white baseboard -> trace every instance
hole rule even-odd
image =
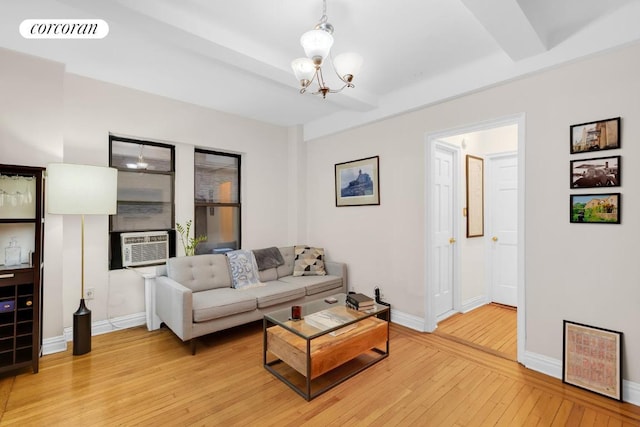
[[[562,377],[562,364],[561,360],[555,359],[531,352],[525,352],[524,356],[519,358],[519,362],[528,368],[556,378],[561,379]],[[636,405],[640,405],[640,384],[627,380],[623,380],[622,389],[622,393],[623,401]]]
[[[67,347],[67,341],[64,335],[43,339],[43,345],[42,349],[43,351],[43,355],[53,354],[54,353],[66,351]]]
[[[461,313],[466,313],[484,305],[488,304],[490,302],[486,296],[478,296],[463,302],[461,308]]]
[[[413,315],[408,314],[392,309],[391,312],[391,320],[392,322],[415,330],[421,332],[425,332],[425,323],[424,319]]]
[[[92,322],[92,336],[99,335],[119,330],[138,326],[146,324],[146,313],[142,312],[100,321]],[[66,343],[72,341],[73,337],[73,327],[64,328],[63,336],[48,338],[43,340],[43,355],[65,351],[67,347]]]

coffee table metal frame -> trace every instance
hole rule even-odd
[[[263,366],[270,372],[308,401],[336,386],[383,359],[389,356],[389,333],[390,311],[388,306],[375,304],[373,309],[364,312],[349,310],[353,315],[354,320],[333,328],[322,330],[314,328],[305,328],[314,332],[306,333],[299,328],[291,327],[300,322],[304,322],[304,316],[334,307],[346,304],[346,294],[336,294],[337,303],[330,304],[323,300],[315,301],[302,305],[302,320],[291,321],[291,308],[285,309],[265,314],[263,321]],[[379,356],[351,371],[346,375],[338,378],[334,381],[312,393],[312,387],[311,368],[312,364],[311,355],[312,340],[326,335],[345,326],[360,322],[371,317],[376,317],[386,321],[386,349],[373,348],[366,350],[362,354],[371,350]],[[285,362],[277,357],[272,361],[267,360],[268,347],[267,330],[273,327],[279,327],[306,340],[306,378],[304,390],[299,387],[275,369],[275,365]],[[334,338],[340,339],[340,334]]]

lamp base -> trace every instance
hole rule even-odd
[[[86,307],[84,299],[81,299],[79,308],[77,310],[73,315],[73,355],[80,355],[85,354],[91,351],[91,311]]]

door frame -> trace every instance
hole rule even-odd
[[[425,291],[424,306],[425,313],[424,320],[424,331],[433,332],[437,327],[437,321],[432,297],[435,287],[434,279],[430,274],[432,270],[434,254],[430,244],[434,234],[435,221],[433,213],[434,197],[432,189],[433,181],[432,174],[435,148],[435,144],[440,140],[448,137],[516,124],[518,128],[518,146],[517,150],[518,168],[518,235],[517,286],[518,296],[517,325],[517,358],[520,362],[525,355],[526,341],[525,260],[525,194],[526,187],[525,176],[525,128],[526,116],[524,112],[512,115],[434,132],[430,132],[425,135],[425,221],[425,235],[424,246],[426,259],[424,277],[425,282],[424,287]],[[457,216],[456,224],[461,221],[461,216]],[[454,300],[456,293],[460,289],[454,289]],[[455,254],[453,262],[457,261]]]

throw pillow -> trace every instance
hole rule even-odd
[[[324,257],[324,249],[306,246],[295,246],[294,251],[295,258],[294,259],[294,267],[293,276],[304,276],[317,275],[324,276],[326,273],[323,259]]]
[[[224,253],[228,259],[231,272],[232,282],[232,287],[238,289],[245,289],[266,285],[260,282],[255,258],[252,251],[244,250],[235,250]]]

